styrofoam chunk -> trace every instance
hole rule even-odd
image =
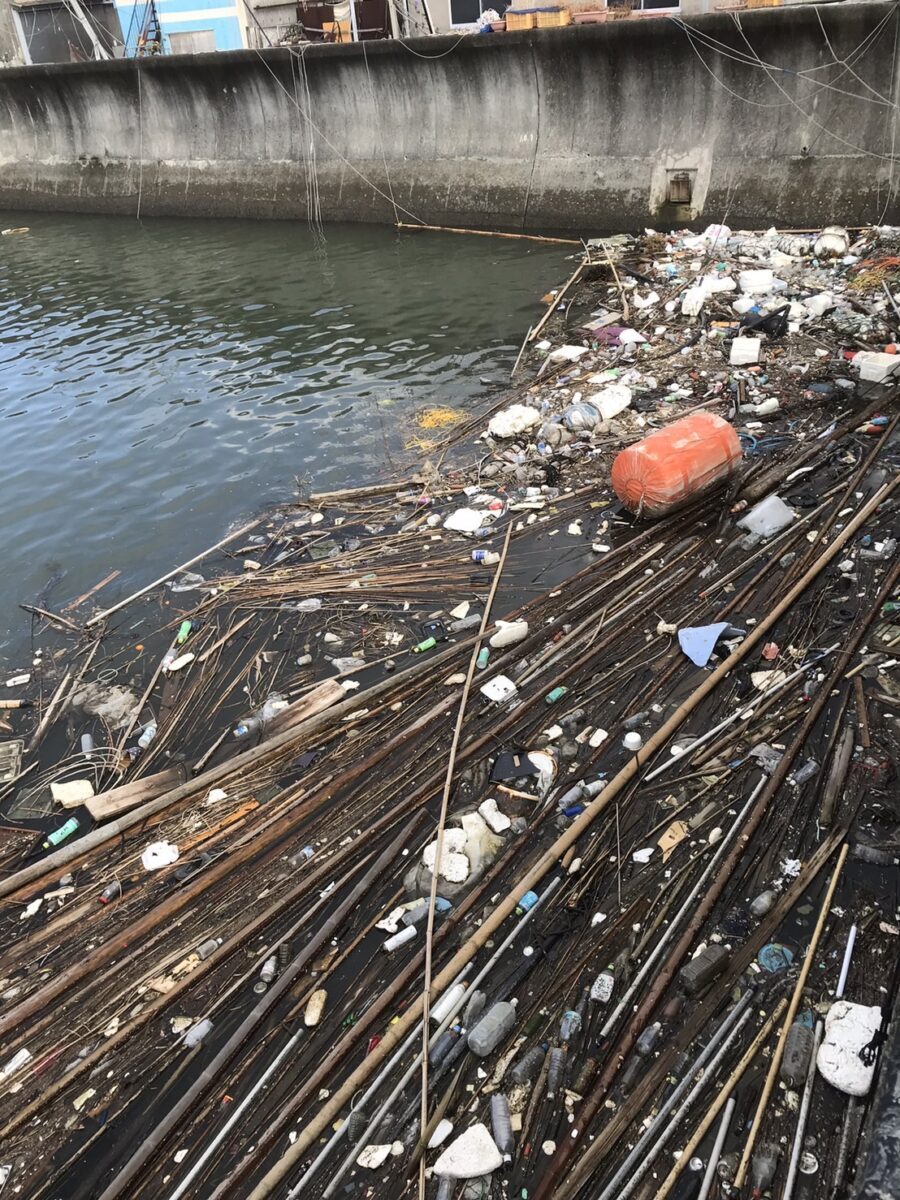
[[[503,1158],[488,1130],[484,1124],[479,1123],[469,1128],[453,1141],[434,1163],[434,1173],[440,1177],[459,1179],[466,1179],[489,1174],[499,1168],[503,1162]]]

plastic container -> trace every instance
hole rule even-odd
[[[73,817],[68,820],[60,827],[49,834],[42,844],[44,849],[57,846],[79,829],[80,823],[77,818]]]
[[[768,538],[781,531],[794,521],[796,513],[776,495],[771,494],[757,504],[735,523],[758,538]]]
[[[766,915],[774,905],[777,899],[777,893],[773,890],[769,889],[764,891],[751,902],[750,907],[750,912],[752,916],[760,918]]]
[[[199,945],[196,952],[201,960],[209,958],[219,947],[224,940],[220,938],[209,938]]]
[[[614,967],[610,964],[597,977],[590,990],[590,998],[594,1001],[605,1004],[609,1002],[612,995],[615,981]]]
[[[491,1095],[491,1124],[494,1141],[506,1164],[511,1161],[515,1143],[512,1131],[508,1100],[504,1094],[498,1092]]]
[[[889,377],[897,374],[900,363],[898,356],[880,352],[866,351],[860,351],[853,357],[852,366],[860,368],[860,382],[882,382]]]
[[[90,733],[81,734],[80,745],[81,743],[81,750],[85,757],[90,758],[95,747],[94,739]]]
[[[707,946],[704,950],[681,969],[679,979],[681,986],[688,995],[695,996],[722,973],[729,958],[729,953],[723,945],[713,943]]]
[[[618,454],[612,466],[612,485],[617,495],[627,508],[654,516],[663,515],[730,475],[741,461],[742,451],[737,433],[727,421],[707,412],[696,412],[663,429],[658,430]]]
[[[815,1040],[813,1030],[802,1020],[793,1022],[788,1032],[779,1071],[780,1078],[790,1086],[797,1087],[806,1079]]]
[[[538,1045],[527,1051],[511,1070],[510,1075],[512,1080],[517,1084],[527,1084],[537,1079],[543,1066],[546,1054],[546,1045]]]
[[[502,1001],[493,1005],[480,1019],[467,1035],[467,1043],[470,1050],[478,1057],[485,1057],[491,1053],[514,1027],[516,1019],[516,1006],[514,1001]]]
[[[548,1099],[553,1099],[565,1084],[567,1052],[565,1047],[553,1047],[549,1053],[549,1061],[547,1077],[546,1094]]]
[[[186,1049],[191,1049],[201,1044],[211,1031],[213,1027],[213,1022],[207,1018],[197,1023],[188,1030],[184,1036],[183,1043]]]
[[[391,952],[415,938],[417,931],[415,926],[407,926],[399,932],[386,940],[383,944],[384,951]]]
[[[635,752],[639,750],[643,744],[643,739],[640,733],[633,731],[626,733],[623,739],[623,747],[630,752]]]

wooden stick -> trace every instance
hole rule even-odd
[[[186,570],[221,548],[234,541],[259,525],[261,520],[257,518],[243,526],[204,551],[169,571],[160,577],[109,608],[98,613],[87,621],[85,627],[88,628],[102,621],[179,573]]]
[[[685,1168],[689,1160],[724,1106],[746,1070],[770,1035],[772,1030],[785,1008],[787,1001],[782,997],[730,1075],[719,1088],[715,1100],[679,1156],[678,1160],[660,1185],[655,1194],[653,1200],[665,1200],[679,1176]]]
[[[96,584],[86,592],[65,606],[62,611],[65,612],[71,611],[79,606],[97,592],[121,575],[121,571],[117,569],[112,571],[102,580]]]
[[[535,340],[555,311],[560,301],[571,286],[578,278],[586,265],[583,259],[560,290],[554,297],[543,316],[527,337],[527,341],[531,342]]]
[[[82,632],[81,628],[71,621],[66,618],[37,606],[22,603],[18,606],[26,611],[43,618],[51,623],[56,624],[71,632],[78,634]]]
[[[866,749],[870,748],[871,743],[864,687],[862,676],[858,674],[853,681],[857,714],[857,725],[862,746]]]
[[[836,887],[850,847],[845,843],[842,848],[821,907],[818,920],[808,947],[773,1056],[735,1179],[734,1188],[739,1193],[745,1180],[750,1160],[771,1092],[774,1086],[789,1031],[799,1006],[804,988],[816,953],[823,928],[828,915]]]
[[[610,255],[606,242],[601,239],[601,244],[603,248],[605,256],[612,272],[619,291],[625,321],[630,321],[630,313],[628,304],[617,269]]]
[[[438,232],[522,240],[529,240],[543,243],[573,245],[580,245],[583,243],[575,239],[569,239],[520,233],[480,230],[474,229],[421,224],[412,224],[397,222],[395,228],[407,230],[422,230]]]
[[[221,637],[197,657],[197,662],[202,663],[208,659],[212,654],[228,641],[242,628],[252,621],[256,614],[253,613],[239,621],[234,625]]]

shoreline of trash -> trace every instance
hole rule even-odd
[[[64,615],[38,609],[43,697],[22,668],[6,680],[3,794],[2,1158],[11,1194],[80,1198],[370,1195],[563,1200],[817,1194],[850,1186],[896,991],[900,810],[897,806],[897,408],[893,377],[900,360],[900,229],[744,236],[715,225],[705,232],[593,240],[522,345],[510,394],[487,415],[457,424],[437,458],[404,481],[299,500],[242,527],[172,574],[100,610],[94,591]]]

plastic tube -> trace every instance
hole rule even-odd
[[[690,755],[697,749],[711,740],[719,733],[744,715],[750,715],[755,705],[763,699],[767,700],[785,689],[800,676],[807,672],[830,654],[840,648],[840,643],[835,643],[823,651],[813,659],[790,674],[779,684],[769,689],[754,702],[742,705],[738,710],[698,737],[690,746],[686,754]],[[671,755],[668,759],[644,776],[642,782],[649,782],[683,759],[685,755]]]
[[[857,925],[853,924],[849,931],[847,943],[843,960],[838,984],[835,994],[835,1000],[843,998],[850,967],[857,934]]]
[[[697,1200],[707,1200],[715,1175],[721,1153],[730,1125],[736,1104],[736,1099],[732,1096],[728,1099],[710,1156]]]

